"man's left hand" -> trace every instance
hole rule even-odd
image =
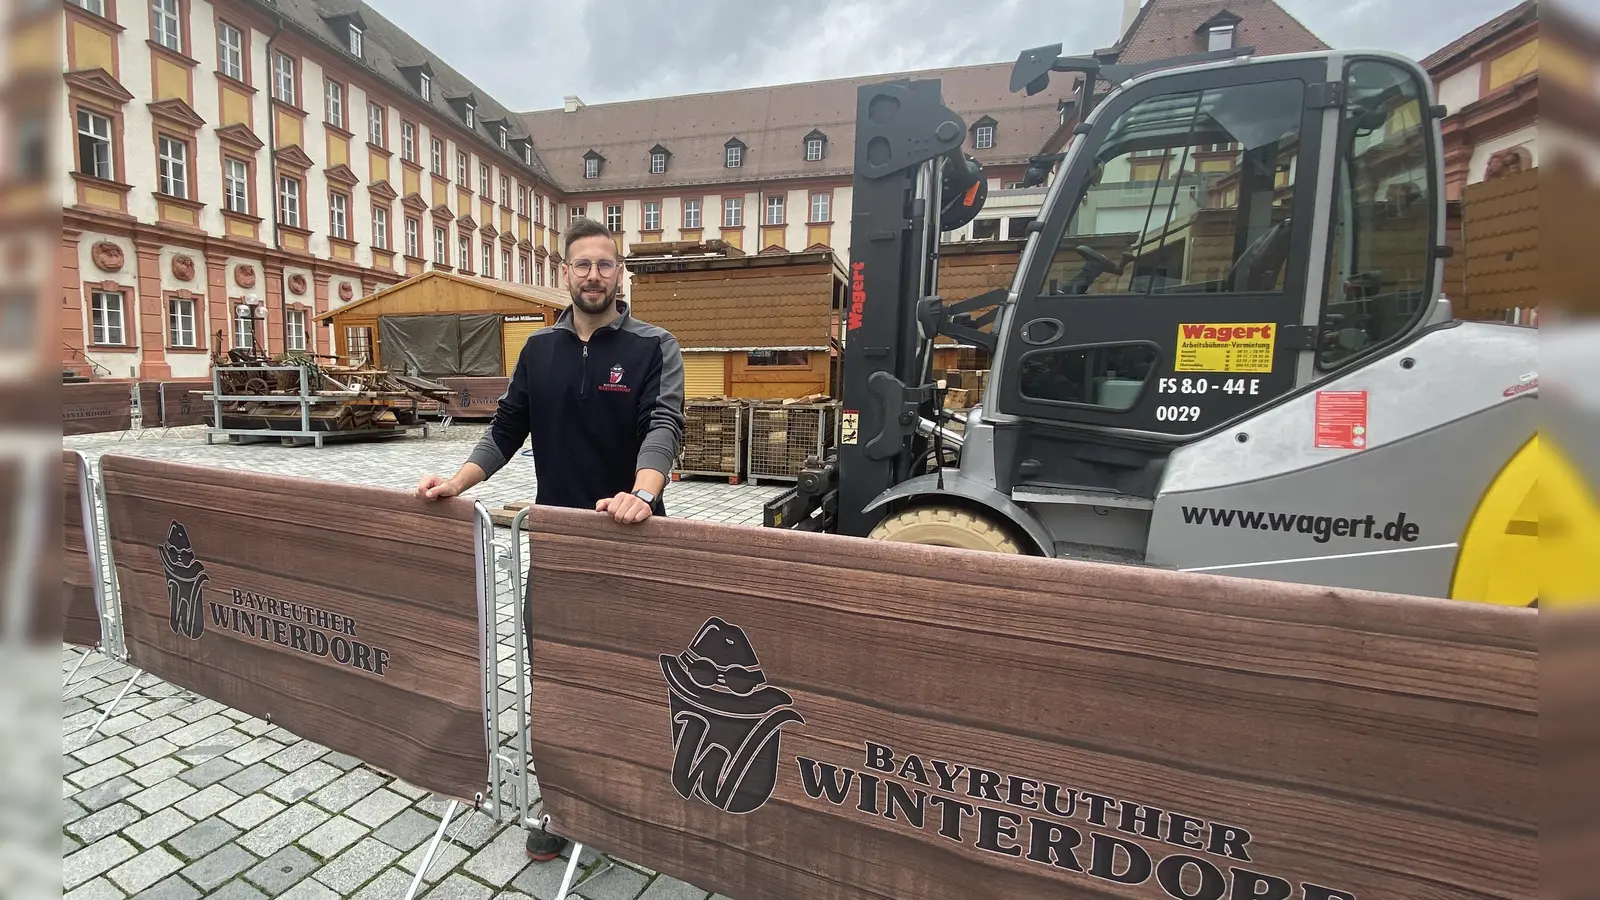
[[[636,524],[649,518],[652,514],[651,506],[631,492],[622,492],[613,497],[600,500],[596,506],[596,511],[610,512],[615,522],[625,524]]]

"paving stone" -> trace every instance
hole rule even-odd
[[[145,851],[109,871],[109,878],[120,887],[136,895],[183,868],[184,862],[163,848],[157,847]]]
[[[244,874],[247,880],[264,891],[268,896],[277,897],[309,875],[321,864],[316,859],[297,847],[284,847]]]
[[[266,896],[243,880],[239,880],[230,883],[208,894],[207,900],[266,900]]]
[[[107,720],[101,727],[99,734],[109,736],[120,734],[146,723],[148,719],[139,713],[131,712],[120,713]]]
[[[143,891],[138,896],[138,900],[198,900],[202,896],[200,892],[180,876],[174,875]]]
[[[410,784],[400,779],[396,778],[387,785],[388,789],[413,800],[420,800],[430,793],[425,789]]]
[[[120,831],[124,828],[138,821],[144,815],[138,809],[126,803],[118,803],[86,816],[66,826],[65,830],[86,844],[92,844]]]
[[[405,897],[413,877],[397,868],[388,868],[349,899],[351,900],[391,900]]]
[[[411,804],[410,800],[386,789],[381,789],[371,793],[350,807],[346,812],[349,817],[372,827],[377,827],[396,815]]]
[[[62,819],[63,825],[67,825],[77,821],[89,814],[88,811],[74,800],[70,799],[62,799]]]
[[[182,761],[174,758],[167,757],[153,761],[132,771],[127,775],[134,781],[148,788],[179,774],[188,768]]]
[[[312,802],[332,812],[341,812],[379,788],[384,782],[383,777],[365,769],[355,769],[312,794],[309,798]]]
[[[179,775],[180,779],[197,788],[206,788],[239,772],[243,766],[224,757],[210,759],[195,766]]]
[[[261,761],[284,749],[284,745],[264,737],[255,737],[249,741],[231,750],[224,757],[242,765],[250,765]]]
[[[124,776],[120,776],[93,788],[75,793],[72,798],[88,810],[97,811],[119,802],[138,792],[141,788],[137,783]]]
[[[301,881],[277,898],[277,900],[340,900],[340,894],[313,879],[308,878]],[[396,891],[386,894],[386,900],[404,896],[404,886]]]
[[[106,872],[136,855],[138,851],[133,845],[115,834],[88,845],[63,860],[63,888],[69,890]]]
[[[366,835],[369,831],[366,826],[342,816],[335,816],[299,839],[299,845],[326,860]]]
[[[645,886],[647,879],[644,875],[626,867],[617,865],[580,886],[575,893],[587,900],[635,900]]]
[[[196,745],[230,728],[233,724],[232,720],[220,715],[212,715],[164,735],[167,740],[180,747],[188,747]]]
[[[268,793],[287,802],[293,802],[304,798],[340,776],[340,770],[321,761],[314,761],[290,773],[267,788]]]
[[[259,856],[269,856],[288,846],[328,819],[331,815],[309,804],[297,804],[265,821],[238,840],[239,844]]]
[[[170,715],[161,715],[133,728],[129,729],[123,736],[135,745],[158,739],[165,739],[165,736],[185,727],[186,723],[182,720]]]
[[[73,752],[69,755],[86,766],[93,765],[120,754],[135,745],[123,736],[115,736],[109,738],[98,740]]]
[[[257,858],[236,844],[226,844],[185,868],[181,874],[209,896],[218,888],[257,863]]]
[[[707,900],[708,892],[670,876],[661,875],[652,882],[638,900]]]
[[[183,781],[175,779],[168,779],[129,797],[129,802],[150,814],[175,803],[195,793],[196,789]]]
[[[241,795],[249,795],[262,790],[284,776],[283,772],[265,762],[261,762],[243,769],[224,779],[221,784]]]
[[[424,884],[436,882],[456,869],[470,855],[466,849],[452,843],[441,842],[423,878]],[[424,842],[405,855],[399,864],[402,869],[414,876],[426,853],[428,845]]]
[[[322,761],[334,766],[342,771],[350,771],[361,764],[361,760],[353,756],[338,752],[331,752],[322,757]]]
[[[459,874],[453,874],[424,895],[425,900],[488,900],[495,894],[492,889]]]
[[[399,858],[400,852],[370,837],[347,849],[313,875],[316,879],[343,895],[351,893]]]
[[[162,717],[188,707],[190,703],[178,697],[166,697],[154,701],[141,708],[141,712],[153,720],[157,717]]]
[[[330,751],[326,748],[306,740],[299,740],[273,756],[269,757],[267,761],[278,768],[288,771],[293,771],[309,764]]]
[[[223,704],[208,698],[196,698],[196,700],[186,707],[175,712],[176,716],[187,723],[194,723],[216,714],[224,708]]]
[[[106,878],[102,876],[93,879],[68,892],[64,895],[63,900],[121,900],[125,897],[124,893]]]
[[[175,808],[167,808],[122,829],[123,836],[146,848],[153,847],[190,828],[195,823]]]
[[[247,718],[239,723],[236,727],[241,731],[253,737],[259,736],[270,730],[273,726],[269,722],[256,718]]]
[[[73,838],[63,835],[62,839],[63,843],[63,848],[62,857],[70,855],[83,847],[83,843]]]
[[[192,861],[198,859],[229,842],[243,832],[217,816],[201,820],[169,840],[168,845]]]
[[[255,794],[247,797],[220,813],[220,816],[231,824],[244,829],[251,829],[265,821],[284,809],[285,805],[275,799],[263,794]]]
[[[413,809],[406,809],[374,831],[373,836],[396,849],[407,851],[428,840],[438,829],[439,821]]]
[[[192,818],[203,819],[213,815],[241,800],[239,795],[219,784],[214,784],[178,802],[175,807]]]
[[[104,783],[133,770],[133,766],[123,760],[113,757],[74,772],[65,777],[82,791]]]
[[[546,862],[530,864],[521,874],[514,879],[511,886],[539,900],[554,900],[561,883],[567,863],[567,859],[558,859]]]
[[[225,754],[251,741],[251,736],[231,728],[206,738],[204,742],[180,750],[178,754],[185,762],[194,765]]]
[[[506,886],[529,862],[525,849],[526,833],[523,829],[513,827],[505,829],[465,864],[464,871],[497,888]]]
[[[163,738],[158,738],[134,747],[120,754],[123,759],[136,766],[143,766],[162,758],[173,755],[177,752],[178,748]]]

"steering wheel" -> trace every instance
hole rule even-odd
[[[1097,264],[1102,270],[1121,275],[1126,264],[1126,256],[1123,263],[1114,263],[1101,252],[1085,244],[1075,245],[1074,250],[1087,261]]]

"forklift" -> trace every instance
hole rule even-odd
[[[969,128],[943,101],[938,79],[892,80],[858,90],[850,255],[839,421],[825,454],[807,461],[794,487],[765,505],[764,525],[850,536],[1524,606],[1537,605],[1537,329],[1457,318],[1441,290],[1446,244],[1441,119],[1428,75],[1412,60],[1382,51],[1331,51],[1260,57],[1232,49],[1132,67],[1062,55],[1060,44],[1022,52],[1012,70],[1011,91],[1041,92],[1053,76],[1074,78],[1081,116],[1064,153],[1034,156],[1024,185],[1049,184],[1008,288],[949,303],[937,284],[941,236],[974,220],[988,195],[984,170],[963,148]],[[948,411],[932,358],[939,337],[984,351],[991,365],[979,399],[964,415]]]

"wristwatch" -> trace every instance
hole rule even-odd
[[[653,504],[656,498],[655,495],[646,489],[640,488],[632,492],[634,496],[638,497],[647,504]]]

